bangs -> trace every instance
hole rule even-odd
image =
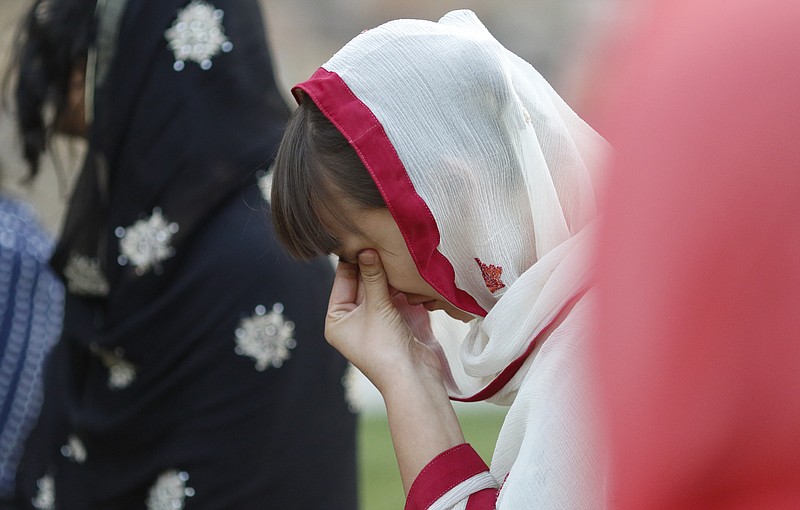
[[[303,117],[308,116],[304,109],[298,108],[291,117],[278,150],[272,170],[273,175],[271,195],[272,217],[279,240],[292,256],[306,260],[333,252],[339,246],[339,241],[324,228],[318,208],[330,209],[327,205],[333,198],[316,167],[310,125]]]
[[[279,240],[293,256],[304,260],[336,252],[341,242],[331,232],[360,232],[337,204],[347,203],[363,209],[386,208],[385,201],[355,150],[338,130],[322,113],[311,100],[301,96],[299,105],[290,119],[278,150],[273,168],[271,203],[273,220]]]

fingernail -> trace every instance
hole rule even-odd
[[[358,260],[360,264],[367,265],[371,265],[375,264],[376,260],[376,256],[375,252],[366,250],[358,253]]]

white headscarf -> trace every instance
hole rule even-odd
[[[571,110],[534,68],[501,45],[469,10],[450,12],[437,23],[417,20],[396,20],[360,34],[322,66],[310,80],[298,85],[350,141],[372,176],[403,235],[421,276],[452,304],[476,316],[466,337],[438,337],[453,377],[447,388],[454,399],[510,403],[517,395],[538,354],[537,336],[589,288],[586,258],[589,224],[595,215],[594,175],[607,148],[603,139]],[[583,313],[570,314],[549,338],[579,335]],[[510,439],[515,451],[493,475],[505,476],[519,451],[523,431]],[[560,376],[546,373],[543,388]]]

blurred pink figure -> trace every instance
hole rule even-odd
[[[600,403],[605,412],[611,459],[610,483],[616,509],[800,509],[800,1],[731,0],[726,2],[687,0],[659,3],[650,11],[628,51],[615,65],[614,94],[603,130],[618,152],[607,192],[599,253],[599,307],[595,364]]]

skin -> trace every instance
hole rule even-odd
[[[352,264],[356,264],[358,252],[368,249],[376,251],[383,264],[392,293],[399,292],[404,294],[409,304],[422,306],[429,310],[442,310],[452,317],[467,323],[475,317],[459,309],[451,304],[426,282],[419,273],[408,249],[402,234],[388,209],[366,209],[351,205],[345,200],[342,205],[344,217],[348,219],[350,224],[359,226],[356,232],[333,226],[329,230],[340,242],[340,248],[334,252],[342,261]]]
[[[60,113],[55,126],[57,132],[64,135],[77,137],[86,138],[88,133],[88,125],[86,121],[85,110],[85,71],[86,61],[81,61],[76,64],[71,73],[67,93],[67,100],[65,105]]]
[[[394,303],[398,293],[404,294],[409,303],[421,305],[430,310],[441,309],[460,320],[470,320],[472,316],[452,306],[428,284],[420,276],[396,224],[387,209],[360,209],[345,205],[344,217],[359,227],[357,232],[332,229],[333,233],[341,242],[341,248],[336,251],[342,260],[338,264],[326,319],[325,335],[327,340],[369,378],[383,396],[402,481],[406,494],[420,471],[437,455],[466,441],[446,391],[439,359],[430,348],[415,339]]]

